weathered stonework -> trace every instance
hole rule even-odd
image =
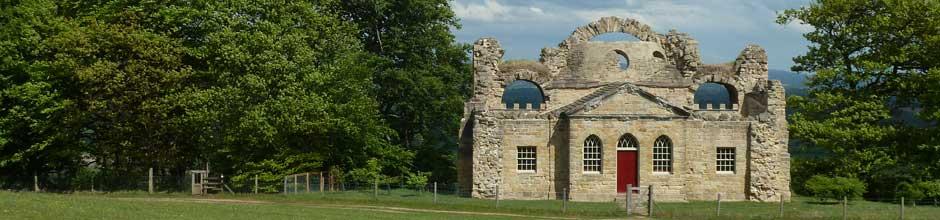
[[[695,39],[686,34],[673,31],[663,35],[632,19],[606,17],[577,29],[556,48],[544,48],[539,63],[502,63],[503,50],[494,38],[479,39],[473,46],[473,96],[466,102],[458,155],[458,182],[466,196],[485,198],[524,199],[559,199],[567,189],[572,200],[600,201],[623,200],[623,191],[618,196],[618,162],[621,158],[617,143],[626,134],[635,137],[638,147],[630,150],[636,153],[636,183],[641,186],[654,185],[654,194],[657,201],[711,200],[720,192],[723,199],[765,201],[789,200],[789,161],[784,89],[779,81],[768,80],[767,54],[760,46],[748,45],[734,62],[722,64],[702,64]],[[507,108],[502,100],[506,87],[515,80],[524,80],[536,84],[544,99],[539,108]],[[719,83],[731,92],[730,106],[693,102],[694,93],[703,83]],[[653,172],[653,145],[660,136],[671,140],[671,172]],[[584,141],[594,135],[600,140],[601,168],[596,172],[584,172]],[[517,170],[518,147],[530,147],[536,151],[534,170]],[[734,171],[717,172],[717,148],[731,148],[734,153]],[[597,35],[612,32],[629,34],[638,37],[639,42],[595,42],[589,40]],[[631,65],[626,69],[618,68],[618,56],[627,56]]]

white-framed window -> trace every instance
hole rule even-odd
[[[617,150],[637,150],[638,146],[638,142],[634,136],[628,133],[629,134],[625,134],[618,140]]]
[[[517,149],[517,170],[521,172],[535,172],[537,167],[536,151],[536,147],[532,146],[518,146]]]
[[[716,150],[716,171],[719,173],[735,173],[735,148],[731,147],[718,147]]]
[[[659,136],[654,143],[652,150],[653,150],[653,173],[672,173],[672,143],[670,139],[666,136]]]
[[[597,173],[601,171],[602,155],[601,148],[602,150],[602,144],[599,138],[595,135],[591,135],[584,141],[583,154],[583,171],[587,173]]]

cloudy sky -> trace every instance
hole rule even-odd
[[[688,33],[699,42],[699,48],[705,63],[719,63],[733,60],[748,43],[759,44],[768,51],[771,69],[788,70],[792,63],[791,58],[805,52],[807,43],[800,35],[813,28],[799,23],[780,25],[775,23],[776,14],[782,10],[807,4],[807,0],[676,0],[672,1],[652,0],[602,0],[580,1],[558,0],[457,0],[452,3],[452,8],[461,21],[462,28],[455,31],[458,42],[471,43],[482,37],[496,37],[506,51],[505,59],[538,59],[542,47],[555,47],[577,27],[606,16],[615,16],[632,18],[651,26],[656,32],[665,33],[672,29]],[[600,36],[601,40],[628,39],[623,35],[608,34]]]

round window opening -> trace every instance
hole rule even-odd
[[[626,70],[629,68],[630,64],[629,56],[625,55],[627,54],[622,51],[618,50],[614,51],[616,52],[618,60],[618,68],[621,70]]]

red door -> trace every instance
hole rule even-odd
[[[637,167],[637,151],[633,150],[633,151],[622,150],[617,152],[617,193],[627,192],[626,185],[631,183],[634,187],[638,186]]]

